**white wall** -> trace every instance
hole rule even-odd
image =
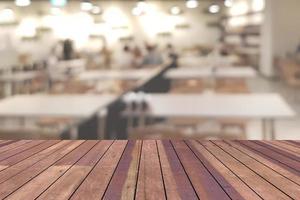
[[[300,6],[300,0],[267,0],[265,14],[266,20],[262,28],[263,38],[262,42],[263,48],[261,62],[261,72],[267,76],[274,76],[274,61],[273,63],[275,57],[284,57],[288,53],[295,51],[300,42],[300,11],[299,13]]]
[[[82,49],[100,48],[101,42],[89,41],[88,36],[93,30],[105,36],[111,49],[119,48],[120,43],[118,38],[126,36],[133,35],[136,43],[142,44],[145,40],[163,45],[168,42],[172,42],[176,47],[187,47],[198,44],[215,44],[219,37],[219,31],[215,28],[210,28],[205,25],[209,22],[217,20],[217,16],[209,15],[203,13],[204,8],[208,6],[208,2],[201,2],[198,8],[194,9],[189,9],[185,8],[184,1],[148,1],[155,11],[152,15],[138,17],[131,14],[131,10],[135,5],[135,1],[100,1],[98,4],[104,9],[103,17],[106,22],[101,25],[94,25],[93,19],[90,15],[80,12],[80,6],[79,1],[73,1],[64,8],[64,14],[55,17],[49,14],[50,7],[50,3],[33,1],[31,6],[23,8],[16,7],[12,4],[4,3],[0,3],[0,10],[7,7],[11,8],[15,11],[20,23],[18,26],[11,28],[0,26],[0,44],[7,44],[0,46],[0,65],[6,65],[16,60],[17,54],[26,52],[32,54],[33,59],[39,59],[44,57],[48,54],[50,50],[59,39],[68,38],[75,40],[76,46]],[[37,41],[20,41],[20,34],[25,34],[27,28],[19,29],[25,21],[37,24],[45,24],[46,18],[52,28],[52,32],[45,34]],[[169,8],[174,5],[178,5],[185,11],[181,16],[171,16],[168,12]],[[179,23],[185,23],[190,24],[190,29],[178,30],[173,27]],[[169,38],[158,38],[156,33],[169,31],[173,35]],[[112,25],[127,25],[129,30],[111,30]]]

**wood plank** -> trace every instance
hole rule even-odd
[[[294,142],[294,141],[287,140],[283,140],[280,142],[286,143],[295,147],[296,148],[300,148],[300,144]]]
[[[61,160],[59,165],[55,164],[49,167],[49,168],[9,196],[8,199],[28,199],[32,198],[35,199],[39,196],[39,199],[67,199],[67,193],[69,190],[69,197],[72,192],[71,188],[75,188],[86,175],[89,172],[85,169],[91,169],[92,167],[98,160],[102,155],[102,150],[106,150],[106,143],[110,142],[101,142],[96,145],[97,141],[88,141],[81,147],[85,146],[85,148],[79,148],[70,153],[70,158],[65,157]],[[82,178],[79,181],[78,177]],[[72,153],[75,156],[71,156]],[[76,164],[73,166],[71,165]]]
[[[23,140],[19,141],[14,141],[16,142],[12,141],[9,141],[7,145],[4,145],[0,147],[0,153],[7,152],[5,151],[14,150],[12,149],[17,148],[21,146],[26,143],[31,142],[30,140]]]
[[[108,151],[98,163],[97,163],[95,167],[76,191],[71,197],[70,199],[87,199],[91,200],[98,199],[102,198],[114,172],[121,157],[126,146],[127,142],[128,141],[116,141],[111,147]]]
[[[220,141],[214,141],[212,142],[221,148],[230,155],[238,160],[250,169],[257,174],[276,187],[276,188],[284,193],[291,198],[295,199],[300,196],[300,187],[296,184],[278,173],[274,173],[274,171],[268,167],[264,165],[263,165],[254,159],[244,154],[238,150],[232,147],[228,144]]]
[[[163,177],[165,185],[167,199],[192,199],[199,199],[189,180],[187,175],[185,172],[183,167],[180,162],[170,141],[164,140],[162,141],[157,141],[158,148],[161,164]]]
[[[277,147],[274,147],[266,143],[259,141],[252,141],[255,142],[257,144],[258,144],[267,148],[274,152],[275,152],[289,158],[293,160],[298,161],[298,162],[300,165],[299,161],[300,163],[300,159],[299,155],[294,155],[288,152],[286,152],[281,149]]]
[[[287,142],[291,143],[298,147],[299,149],[300,147],[300,141],[296,140],[287,140]]]
[[[163,180],[162,178],[160,162],[157,151],[157,145],[155,140],[144,140],[143,142],[142,151],[139,170],[137,187],[136,192],[136,199],[154,199],[152,200],[161,199],[165,199],[165,194]]]
[[[2,142],[0,144],[0,148],[4,146],[8,145],[12,143],[16,142],[18,141],[8,140],[2,140]]]
[[[44,159],[30,167],[18,174],[12,177],[6,181],[0,184],[0,199],[4,198],[13,192],[26,183],[39,174],[45,170],[50,166],[62,158],[69,155],[69,153],[73,151],[75,149],[79,148],[84,141],[74,141],[69,145],[65,147],[59,151]]]
[[[24,151],[32,148],[46,141],[44,140],[39,140],[37,141],[32,141],[24,144],[18,147],[1,153],[0,156],[0,161],[4,160],[19,153],[25,152]]]
[[[263,164],[270,167],[271,168],[278,173],[294,182],[295,183],[299,185],[300,185],[300,176],[296,176],[288,170],[280,165],[281,163],[278,162],[274,160],[266,158],[244,147],[235,141],[227,141],[225,142],[229,144],[233,147],[244,153],[249,156]]]
[[[0,161],[0,170],[2,170],[19,162],[26,159],[27,158],[38,153],[43,150],[46,149],[51,146],[59,142],[58,140],[50,140],[52,141],[47,141],[37,145],[24,151],[10,157],[4,160]]]
[[[275,141],[275,140],[273,141],[261,141],[263,142],[274,147],[280,148],[283,151],[285,151],[289,153],[299,157],[300,153],[300,149],[299,149],[287,144],[280,141]]]
[[[69,199],[187,199],[265,199],[297,199],[300,194],[300,173],[298,168],[299,149],[296,142],[283,141],[204,141],[188,140],[184,141],[176,140],[112,141],[10,141],[4,146],[0,147],[0,155],[5,156],[5,152],[11,155],[0,162],[0,199]],[[0,144],[6,144],[2,140]]]
[[[299,175],[300,171],[300,163],[284,156],[277,153],[265,147],[259,145],[253,142],[249,141],[240,141],[240,143],[246,146],[251,148],[252,150],[257,151],[266,156],[278,161],[294,171]]]
[[[172,143],[176,152],[178,156],[195,189],[197,194],[200,199],[230,199],[228,196],[216,180],[214,179],[206,168],[183,141],[172,141]]]
[[[214,144],[212,142],[208,141],[199,141],[205,148],[217,158],[234,173],[263,199],[291,199],[268,182],[267,181],[263,179],[251,170],[237,160]]]
[[[5,181],[15,175],[19,173],[29,167],[33,165],[39,161],[49,156],[54,152],[58,150],[66,145],[67,145],[72,141],[62,141],[58,143],[38,153],[33,156],[22,161],[12,166],[2,165],[4,163],[0,162],[1,166],[0,164],[1,169],[6,168],[0,172],[0,183],[4,182]]]
[[[228,168],[215,157],[206,149],[200,144],[198,142],[194,141],[187,141],[188,145],[192,147],[193,150],[199,157],[200,153],[203,157],[202,160],[206,160],[211,164],[214,169],[218,171],[223,178],[228,182],[228,185],[222,185],[222,187],[226,190],[233,187],[241,196],[236,196],[239,198],[234,198],[234,196],[230,195],[230,191],[228,191],[228,193],[232,199],[247,199],[251,200],[260,199],[262,198],[259,196],[250,188],[237,176],[232,172],[230,168]]]
[[[139,164],[141,155],[142,141],[136,141],[130,140],[127,145],[127,146],[112,178],[107,189],[103,198],[108,200],[113,199],[134,199],[137,181]]]

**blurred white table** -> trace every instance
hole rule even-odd
[[[65,117],[74,119],[75,121],[80,120],[87,120],[94,115],[97,115],[104,111],[106,111],[106,107],[115,100],[116,100],[117,96],[111,95],[18,95],[0,101],[0,117],[9,118],[14,118],[18,119],[22,122],[25,123],[27,119],[29,120],[33,118],[46,117]],[[104,119],[100,118],[96,123],[98,124],[102,124],[101,129],[97,128],[96,133],[98,137],[102,137],[104,133],[103,130]],[[70,131],[72,139],[78,139],[79,130],[74,126]],[[91,133],[85,130],[84,134],[89,134]]]
[[[234,56],[223,56],[217,55],[199,56],[192,55],[190,56],[185,56],[181,57],[178,59],[178,63],[180,67],[196,67],[219,66],[223,66],[221,67],[227,66],[231,66],[238,61],[238,58]]]
[[[78,79],[82,81],[90,81],[109,80],[138,80],[146,78],[150,75],[153,70],[154,69],[129,69],[125,70],[96,70],[86,71],[82,73],[79,74]]]
[[[200,68],[180,68],[168,70],[165,75],[166,78],[173,79],[195,79],[214,78],[255,78],[257,74],[255,70],[253,68],[249,67],[220,67],[216,68],[212,67],[204,67]]]
[[[266,135],[266,128],[269,127],[272,140],[275,138],[274,125],[274,119],[282,119],[294,117],[295,113],[281,96],[277,94],[198,94],[183,95],[179,94],[151,94],[146,97],[150,110],[148,115],[155,117],[196,117],[219,118],[230,118],[261,119],[263,122],[264,134]]]
[[[117,98],[116,96],[112,95],[17,95],[12,97],[7,98],[0,101],[0,116],[5,117],[65,117],[80,118],[84,118],[88,117],[92,115],[100,109],[106,106]]]

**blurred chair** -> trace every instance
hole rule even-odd
[[[279,59],[277,62],[279,69],[281,73],[282,77],[289,86],[295,87],[299,87],[300,85],[300,66],[296,61],[289,59]]]
[[[245,80],[241,79],[220,79],[216,81],[215,91],[218,93],[231,94],[236,94],[249,93],[250,91]],[[221,130],[225,136],[228,129],[239,130],[238,138],[241,139],[246,139],[246,126],[247,122],[246,120],[236,119],[221,119],[223,120],[218,120],[218,124],[219,123],[221,127]]]
[[[248,93],[250,92],[248,87],[246,81],[242,79],[219,79],[216,81],[215,90],[218,93]]]
[[[60,133],[63,128],[67,126],[73,122],[75,121],[70,118],[64,117],[45,117],[38,119],[36,122],[37,127],[43,131],[41,132],[47,132]]]
[[[184,94],[189,93],[200,93],[204,91],[205,87],[205,86],[202,80],[197,80],[193,79],[195,80],[177,80],[172,81],[171,90],[170,92],[173,93],[180,93]]]
[[[85,83],[79,81],[69,80],[71,81],[63,82],[57,82],[53,84],[50,90],[50,93],[53,94],[82,94],[87,93],[94,88],[93,87]]]
[[[237,124],[236,125],[237,121],[230,120],[216,121],[216,123],[211,120],[207,119],[202,119],[196,118],[183,120],[182,118],[170,119],[165,122],[136,128],[130,129],[129,134],[129,139],[231,139],[229,140],[238,139],[243,140],[247,138],[246,135],[246,127],[244,123]],[[207,124],[213,125],[208,127]]]

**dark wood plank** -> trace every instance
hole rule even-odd
[[[230,199],[226,193],[216,180],[212,177],[210,173],[189,148],[183,141],[171,141],[174,146],[176,152],[183,165],[185,170],[189,177],[200,199]]]
[[[8,145],[12,143],[17,142],[18,141],[8,140],[2,140],[0,144],[0,148],[4,146]]]
[[[300,144],[293,142],[295,141],[285,140],[281,140],[281,142],[288,144],[295,147],[296,148],[300,148]]]
[[[221,141],[214,141],[212,142],[221,148],[226,152],[236,159],[238,160],[254,172],[263,178],[288,196],[295,199],[300,196],[300,187],[296,184],[283,176],[280,174],[276,173],[271,169],[267,166],[263,165],[254,159],[246,155],[234,148],[230,145]]]
[[[19,162],[31,156],[36,154],[45,149],[46,149],[51,146],[59,142],[58,140],[50,140],[52,141],[47,141],[32,147],[26,150],[12,156],[4,160],[0,161],[0,170],[2,170]]]
[[[53,164],[62,158],[66,156],[75,149],[79,148],[84,145],[80,145],[85,141],[76,141],[74,142],[62,149],[58,152],[56,152],[50,156],[45,159],[44,159],[30,167],[18,174],[12,177],[6,181],[0,184],[0,199],[4,198],[19,188],[39,174],[45,170]]]
[[[262,141],[262,142],[267,144],[276,148],[280,148],[283,151],[285,151],[295,156],[299,157],[300,155],[300,149],[299,149],[287,144],[280,141]]]
[[[292,173],[288,170],[280,165],[280,163],[271,159],[266,158],[248,149],[236,142],[232,141],[227,141],[225,142],[229,144],[233,147],[237,149],[247,155],[261,163],[269,167],[278,173],[292,181],[299,185],[300,185],[300,176],[296,176],[296,175]]]
[[[300,171],[300,163],[296,161],[284,156],[273,151],[263,146],[257,144],[251,141],[240,141],[240,143],[248,147],[257,152],[259,152],[264,155],[278,161],[288,167],[294,171],[299,175]]]
[[[139,170],[137,187],[136,192],[136,198],[139,199],[154,199],[152,200],[161,199],[165,199],[165,193],[161,170],[160,162],[157,151],[157,146],[156,141],[152,140],[144,140],[143,142],[142,151]]]
[[[0,148],[0,155],[3,159],[0,163],[0,199],[18,200],[23,199],[108,199],[221,199],[258,199],[297,199],[300,195],[300,170],[298,166],[299,152],[298,141],[198,141],[194,140],[178,141],[161,140],[127,141],[31,141],[10,141],[0,140],[0,144],[6,144]]]
[[[46,141],[40,140],[38,141],[32,141],[24,144],[19,147],[6,151],[0,154],[0,161],[2,161],[10,157],[23,152],[34,147],[39,145],[45,142]]]
[[[201,159],[203,160],[207,160],[211,166],[212,167],[226,180],[227,184],[221,186],[227,190],[228,190],[228,193],[232,199],[250,199],[248,200],[262,199],[237,176],[232,172],[230,168],[228,168],[206,149],[200,144],[196,141],[188,141],[188,145],[192,147],[194,152],[199,156],[201,154],[203,158]],[[231,189],[234,188],[240,195],[241,196],[231,195],[231,192],[227,189]]]
[[[106,154],[103,157],[96,165],[91,172],[86,178],[76,191],[71,197],[70,199],[87,199],[91,200],[98,199],[102,198],[114,172],[120,159],[125,148],[127,143],[127,141],[116,141],[110,148]]]
[[[141,153],[142,141],[129,141],[121,159],[111,180],[109,185],[103,198],[108,200],[113,199],[134,199],[136,186],[137,182],[139,164]]]
[[[261,197],[264,199],[291,199],[268,182],[259,176],[251,170],[237,160],[214,144],[212,142],[208,141],[200,141],[201,144],[219,160],[230,169],[234,173],[245,183]]]
[[[180,162],[170,141],[165,140],[163,141],[157,141],[162,170],[163,177],[165,185],[167,199],[198,199],[197,195],[194,190],[188,177],[184,170],[184,169]]]
[[[286,141],[293,144],[297,147],[300,148],[300,141],[296,140],[288,140]]]
[[[67,145],[72,141],[62,141],[38,153],[33,156],[22,161],[12,166],[3,165],[5,164],[1,162],[0,161],[0,166],[3,170],[0,173],[0,183],[4,182],[5,181],[13,176],[30,167],[39,161],[45,158],[61,148],[62,148],[66,145]]]
[[[16,148],[20,148],[23,144],[25,144],[32,141],[28,140],[22,140],[20,141],[14,141],[16,142],[10,141],[8,142],[6,146],[6,144],[0,147],[0,155],[5,152],[8,151],[10,151]]]
[[[275,152],[280,155],[284,155],[283,156],[291,159],[298,162],[299,164],[299,168],[300,166],[300,157],[298,155],[294,155],[290,153],[283,150],[282,149],[282,148],[275,147],[270,145],[269,143],[265,143],[261,141],[252,141],[255,142],[257,144],[267,148],[274,152]]]
[[[86,141],[86,149],[76,149],[70,154],[70,158],[64,157],[60,162],[53,165],[26,184],[20,189],[16,191],[7,198],[10,199],[24,199],[35,198],[39,197],[39,199],[67,199],[71,195],[73,191],[76,187],[87,174],[92,167],[98,160],[102,155],[102,150],[106,150],[106,143],[109,142],[105,142],[99,145],[101,142],[97,144],[97,141]],[[75,156],[71,156],[72,153]]]

